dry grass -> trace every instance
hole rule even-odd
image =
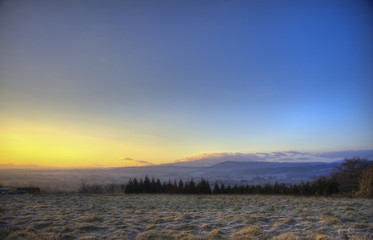
[[[0,239],[145,239],[174,239],[178,240],[209,239],[230,239],[234,240],[253,239],[314,239],[321,240],[344,239],[373,239],[373,199],[345,199],[280,196],[207,196],[169,195],[119,195],[115,196],[99,195],[77,195],[73,194],[61,195],[49,195],[16,195],[0,196],[1,213],[0,218]]]

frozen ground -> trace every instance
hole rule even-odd
[[[225,196],[204,195],[199,196],[183,195],[121,195],[113,196],[105,195],[49,194],[47,195],[16,195],[0,196],[0,239],[320,239],[373,239],[373,200],[279,196],[257,196],[253,195]]]

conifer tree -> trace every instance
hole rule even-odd
[[[162,193],[162,186],[160,181],[159,178],[158,178],[156,182],[156,193]]]
[[[189,188],[188,192],[194,194],[198,191],[196,191],[196,186],[192,178],[191,181],[189,183]]]
[[[157,193],[156,190],[156,183],[154,179],[153,177],[150,183],[150,193]]]
[[[215,194],[219,194],[220,193],[220,189],[218,184],[217,183],[216,181],[214,186],[213,193]]]
[[[146,193],[150,193],[150,181],[148,177],[149,176],[145,176],[144,182],[142,183],[144,183],[144,187],[143,192]]]
[[[184,185],[182,179],[179,180],[178,189],[178,193],[185,193]]]
[[[222,183],[220,187],[220,193],[225,194],[226,193],[226,189],[224,183]]]
[[[134,188],[132,179],[130,178],[127,185],[126,184],[125,193],[134,193]]]
[[[230,185],[229,184],[226,188],[225,193],[230,194],[232,193],[232,189]]]

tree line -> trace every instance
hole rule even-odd
[[[150,180],[147,176],[146,179],[137,181],[137,179],[130,180],[125,189],[125,193],[153,193],[184,194],[284,194],[307,195],[328,195],[338,193],[338,187],[337,183],[326,178],[321,178],[311,183],[310,182],[292,185],[288,186],[284,184],[279,184],[277,183],[273,185],[267,184],[263,186],[261,185],[233,185],[235,186],[215,183],[213,188],[211,190],[209,181],[203,179],[196,183],[192,180],[184,182],[181,180],[172,182],[170,181],[161,183],[158,178],[156,181],[154,179]]]
[[[162,182],[158,179],[151,179],[147,176],[143,179],[130,179],[127,184],[90,185],[82,184],[79,190],[80,193],[115,193],[138,194],[142,193],[147,194],[242,194],[277,194],[300,195],[322,195],[351,194],[360,196],[373,197],[373,162],[366,159],[358,158],[345,159],[337,168],[336,171],[329,176],[325,177],[321,177],[314,181],[296,184],[288,185],[278,183],[261,185],[226,185],[223,183],[216,183],[212,186],[207,180],[203,179],[197,182],[192,179],[184,182],[183,180]]]
[[[263,186],[261,185],[234,185],[234,186],[216,183],[214,185],[212,189],[208,180],[201,179],[200,181],[196,182],[192,179],[184,182],[183,180],[175,181],[171,182],[171,181],[161,183],[159,179],[155,180],[154,177],[150,180],[146,175],[145,179],[130,179],[128,183],[120,185],[121,184],[95,185],[89,185],[83,184],[78,191],[81,193],[119,193],[123,192],[127,194],[178,194],[282,194],[305,195],[329,195],[338,193],[338,183],[327,178],[320,178],[313,182],[301,183],[288,186],[284,184],[275,183],[274,185],[267,184]]]

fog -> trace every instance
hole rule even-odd
[[[319,177],[328,175],[335,170],[335,166],[339,163],[289,163],[261,162],[239,162],[227,161],[208,167],[187,167],[168,165],[164,165],[137,167],[131,167],[103,169],[0,169],[0,186],[14,188],[31,186],[40,187],[42,192],[76,192],[82,184],[98,184],[102,185],[111,184],[126,184],[130,178],[142,178],[146,176],[164,181],[173,181],[181,179],[186,180],[191,179],[198,180],[203,178],[207,180],[212,184],[216,182],[224,183],[229,185],[240,184],[262,184],[278,182],[288,184],[311,181]]]

